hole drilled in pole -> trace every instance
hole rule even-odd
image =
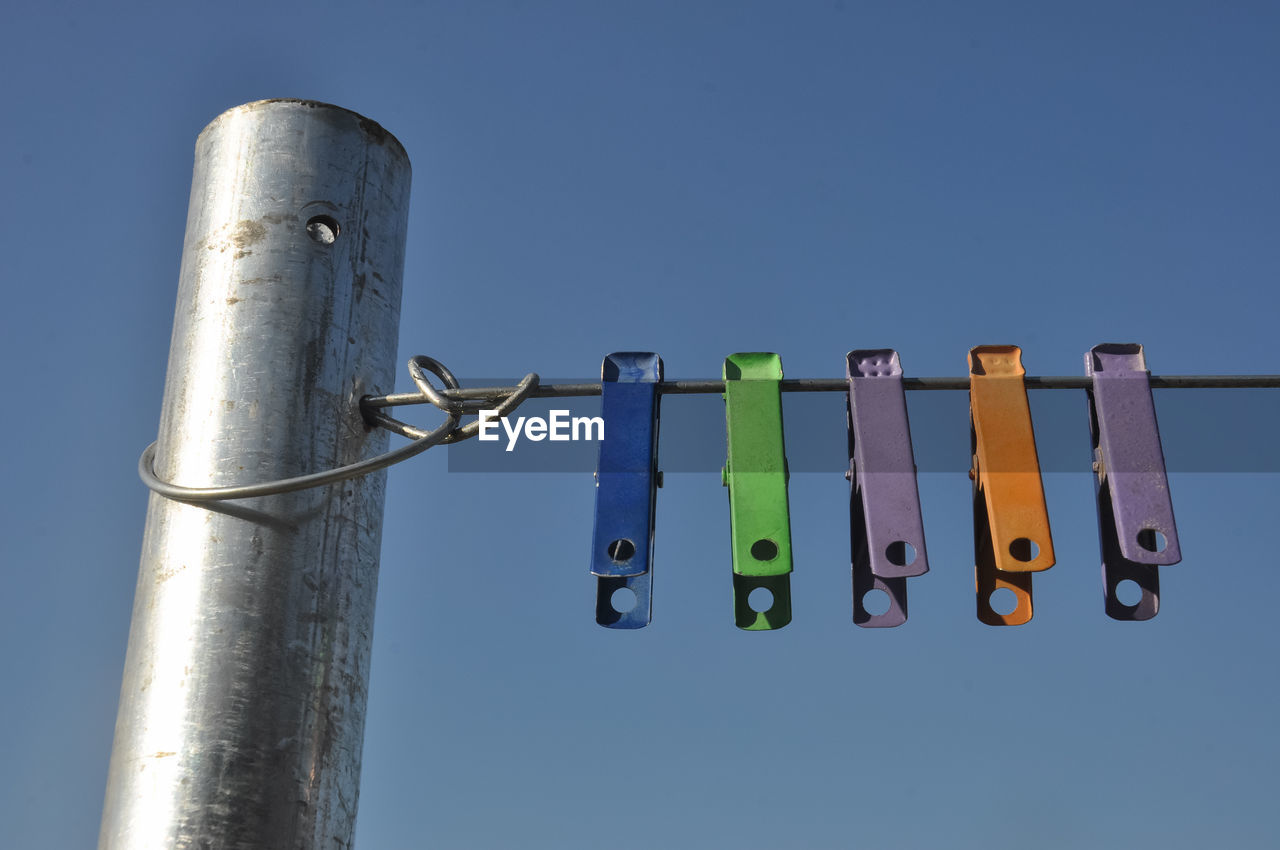
[[[328,215],[317,215],[308,220],[306,230],[311,239],[320,244],[330,245],[335,242],[340,232],[340,227],[337,221]]]

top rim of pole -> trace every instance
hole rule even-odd
[[[409,158],[408,152],[396,136],[375,121],[355,111],[333,104],[316,100],[296,98],[268,98],[245,103],[225,110],[209,122],[201,131],[198,137],[202,137],[216,125],[232,115],[259,110],[273,105],[284,104],[300,106],[316,109],[330,110],[348,115],[356,119],[364,133],[375,143],[388,145],[408,162]]]

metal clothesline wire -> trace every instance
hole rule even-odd
[[[418,392],[363,397],[359,405],[367,422],[411,439],[409,444],[356,463],[296,477],[259,483],[214,487],[190,487],[162,480],[154,471],[157,442],[147,446],[139,460],[139,474],[145,485],[163,497],[194,504],[268,496],[331,484],[391,466],[438,445],[461,441],[477,434],[479,422],[459,423],[459,416],[492,406],[501,417],[509,414],[527,398],[586,397],[601,395],[601,383],[541,384],[537,373],[529,373],[515,386],[463,388],[447,367],[431,357],[420,355],[410,359],[409,370]],[[1219,376],[1149,376],[1152,388],[1280,388],[1280,375],[1223,375]],[[391,406],[431,403],[447,414],[446,422],[429,431],[398,421],[384,411]],[[678,380],[658,383],[658,391],[664,394],[712,394],[725,392],[723,380]],[[847,379],[783,379],[780,386],[783,392],[842,392],[848,389]],[[1071,376],[1044,377],[1026,376],[1023,381],[1027,389],[1086,389],[1093,385],[1091,378]],[[968,390],[968,377],[903,378],[904,388],[912,390]],[[444,384],[443,389],[433,386],[425,373],[434,373]]]
[[[1150,387],[1157,389],[1280,388],[1280,374],[1259,375],[1150,375]],[[578,397],[598,396],[601,392],[600,382],[580,383],[540,384],[529,396],[537,398]],[[847,379],[802,378],[798,379],[783,379],[780,386],[781,392],[844,392],[848,390]],[[659,394],[716,394],[725,392],[723,380],[676,380],[658,383]],[[1027,389],[1089,389],[1093,379],[1084,376],[1026,376],[1023,383]],[[903,377],[905,390],[969,390],[969,377]],[[513,386],[474,387],[442,390],[441,395],[454,400],[480,400],[506,396],[517,389]],[[361,404],[367,409],[427,403],[428,399],[417,391],[365,397]]]

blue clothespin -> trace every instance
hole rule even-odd
[[[601,413],[604,424],[596,476],[596,506],[591,571],[597,578],[596,621],[608,628],[641,629],[651,621],[653,541],[657,487],[661,484],[657,463],[659,427],[659,404],[657,386],[663,379],[662,358],[651,352],[617,352],[605,357],[602,367],[602,396]],[[614,594],[624,588],[634,593],[634,606],[628,608],[621,598],[628,594]]]

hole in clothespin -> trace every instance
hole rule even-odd
[[[886,557],[893,565],[901,567],[907,566],[913,563],[916,558],[916,550],[911,544],[905,541],[899,540],[890,544],[886,550]]]
[[[634,556],[636,551],[634,544],[630,539],[616,539],[608,545],[607,550],[609,557],[616,563],[624,563],[630,560]]]
[[[625,587],[619,587],[612,594],[610,598],[610,604],[617,613],[622,614],[626,614],[635,608],[638,602],[638,598],[635,592],[631,588]]]
[[[774,601],[774,595],[768,588],[762,587],[757,587],[751,591],[748,597],[748,604],[752,610],[758,613],[764,613],[769,611],[773,607]]]
[[[1039,555],[1040,549],[1037,543],[1027,538],[1020,537],[1013,540],[1010,544],[1009,549],[1010,555],[1018,561],[1027,562],[1035,560]],[[997,612],[1000,613],[1009,613],[1007,612]]]
[[[867,591],[862,598],[861,603],[864,612],[873,617],[881,616],[889,611],[891,603],[890,594],[878,588]]]
[[[1141,603],[1143,595],[1142,587],[1135,581],[1131,579],[1126,579],[1117,583],[1114,593],[1116,600],[1121,604],[1128,607],[1136,607]]]
[[[992,611],[1001,616],[1011,615],[1017,608],[1018,602],[1017,594],[1009,588],[999,588],[992,592],[989,598],[989,604]]]
[[[773,540],[767,539],[761,539],[754,542],[750,549],[750,553],[753,558],[759,561],[770,561],[774,559],[778,556],[778,546]],[[759,611],[768,610],[766,609],[752,609]]]
[[[1168,544],[1166,536],[1162,533],[1154,529],[1144,528],[1137,534],[1137,541],[1140,546],[1147,551],[1157,553],[1164,551]]]

